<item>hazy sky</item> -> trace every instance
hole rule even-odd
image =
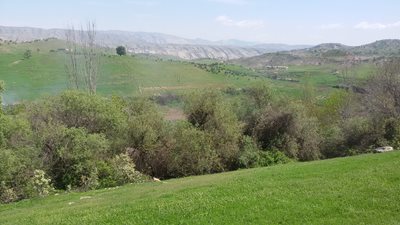
[[[47,28],[65,28],[70,24],[80,25],[88,20],[95,20],[99,30],[115,30],[159,32],[190,38],[200,38],[212,40],[233,39],[272,43],[305,44],[314,44],[326,42],[338,42],[351,45],[365,44],[379,39],[400,38],[400,0],[394,0],[302,0],[168,0],[70,0],[66,1],[48,0],[0,0],[0,25],[13,26],[29,26]]]

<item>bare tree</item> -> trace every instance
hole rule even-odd
[[[68,62],[66,65],[66,70],[68,77],[70,88],[79,89],[86,89],[89,93],[94,94],[96,93],[99,59],[99,55],[96,44],[96,26],[94,22],[89,21],[87,24],[86,29],[82,28],[78,33],[73,27],[67,30],[66,35],[68,50]]]
[[[65,66],[66,71],[68,78],[69,83],[69,87],[72,88],[79,89],[80,87],[80,76],[78,64],[78,42],[76,32],[74,26],[71,26],[66,32],[67,49],[68,61]]]
[[[96,92],[97,78],[98,72],[99,56],[95,42],[96,34],[96,26],[94,22],[89,21],[87,24],[86,30],[82,29],[80,33],[81,38],[82,50],[84,61],[84,71],[85,83],[88,89],[91,94],[95,94]]]
[[[367,88],[368,93],[365,97],[365,106],[367,107],[368,111],[375,114],[382,118],[389,117],[400,118],[400,61],[399,57],[394,59],[390,59],[383,64],[378,70],[378,73],[370,78],[368,81]]]
[[[344,61],[341,66],[341,75],[342,81],[344,85],[352,85],[354,82],[354,78],[351,73],[352,73],[352,68],[355,64],[355,58],[351,53],[347,53]]]

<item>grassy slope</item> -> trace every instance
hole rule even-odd
[[[102,56],[98,86],[98,92],[105,95],[115,94],[127,96],[142,94],[155,94],[166,91],[173,92],[180,92],[197,88],[217,88],[229,86],[244,87],[253,83],[268,82],[279,93],[295,97],[301,96],[305,83],[314,84],[319,95],[324,96],[332,90],[332,86],[343,81],[331,73],[337,66],[333,65],[327,66],[290,66],[288,72],[291,77],[301,81],[296,83],[249,76],[237,76],[218,74],[212,74],[184,62],[155,60],[155,58],[137,57],[120,57],[116,56],[110,57]],[[57,93],[66,88],[66,77],[64,65],[67,56],[62,52],[50,53],[49,50],[65,47],[64,42],[57,40],[46,41],[13,45],[0,45],[0,80],[6,81],[6,90],[4,97],[6,104],[22,100],[31,100],[43,95]],[[357,77],[364,77],[372,71],[367,65],[354,70]],[[231,69],[244,72],[254,76],[253,71],[237,66],[227,66]],[[25,49],[32,49],[33,57],[27,60],[22,60]]]
[[[239,86],[243,86],[253,82],[267,81],[267,79],[242,77],[236,77],[212,74],[197,68],[188,63],[156,60],[155,58],[135,57],[101,56],[101,62],[100,73],[98,83],[98,92],[105,94],[133,95],[138,93],[147,94],[152,94],[164,91],[179,91],[196,88],[224,87],[228,85]],[[4,80],[6,84],[6,91],[4,94],[5,102],[10,102],[22,100],[31,100],[46,94],[54,94],[66,88],[66,76],[64,64],[66,61],[66,55],[62,52],[48,52],[52,49],[56,49],[64,47],[63,42],[56,40],[52,40],[45,42],[28,43],[13,45],[4,45],[0,46],[0,80]],[[32,57],[27,60],[22,60],[23,54],[26,49],[32,50]]]
[[[124,186],[114,190],[100,190],[84,193],[65,194],[41,199],[28,200],[8,205],[0,205],[0,224],[208,224],[212,223],[217,224],[399,224],[400,217],[400,151],[381,154],[372,154],[346,158],[283,165],[210,175],[169,180],[163,183],[149,183]],[[79,199],[83,196],[91,196],[91,199]]]

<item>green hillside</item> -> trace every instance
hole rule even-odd
[[[62,194],[45,198],[28,200],[0,206],[0,224],[168,224],[397,224],[400,220],[400,169],[400,151],[381,154],[370,154],[353,157],[303,163],[295,163],[265,168],[251,169],[218,174],[169,180],[158,182],[123,186],[116,189],[106,189],[83,193]]]
[[[304,89],[305,84],[313,84],[318,95],[324,96],[331,91],[333,86],[343,82],[339,74],[333,74],[340,69],[338,65],[304,66],[289,66],[288,71],[261,71],[249,69],[241,66],[221,64],[216,67],[200,68],[208,63],[214,63],[214,61],[202,61],[190,62],[174,60],[152,56],[129,56],[121,57],[114,55],[114,50],[109,49],[101,56],[97,89],[99,93],[106,95],[116,94],[124,96],[157,94],[165,92],[182,92],[194,89],[200,89],[221,88],[230,86],[235,87],[245,87],[255,83],[266,82],[279,93],[285,94],[294,97],[299,97]],[[52,95],[58,93],[67,88],[67,81],[65,69],[66,53],[62,49],[66,47],[64,42],[56,39],[51,40],[16,44],[4,43],[0,44],[0,80],[4,80],[6,84],[6,91],[4,95],[4,103],[11,103],[23,100],[32,100],[44,95]],[[371,72],[370,66],[364,65],[352,69],[351,75],[356,74],[363,77]],[[28,49],[32,51],[32,57],[28,59],[23,58],[24,52]],[[212,71],[216,68],[218,72]]]
[[[164,91],[179,91],[197,88],[212,88],[225,87],[229,85],[238,86],[246,85],[260,79],[240,76],[227,76],[219,74],[214,74],[200,69],[186,62],[167,60],[162,60],[155,57],[137,56],[133,57],[129,56],[122,57],[111,55],[103,55],[101,58],[101,66],[99,69],[98,92],[104,94],[132,95],[140,93],[145,94],[149,94],[158,93]],[[51,40],[28,43],[16,44],[2,44],[0,47],[0,79],[5,81],[7,87],[4,96],[5,102],[11,102],[23,100],[32,100],[42,95],[58,93],[67,87],[65,68],[66,56],[65,52],[59,49],[65,48],[65,44],[61,40],[49,39]],[[28,59],[23,59],[23,54],[28,49],[32,51],[32,57]]]

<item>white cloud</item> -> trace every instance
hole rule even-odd
[[[220,3],[226,4],[239,5],[244,5],[249,3],[248,0],[208,0],[210,1]]]
[[[384,29],[391,28],[400,27],[400,21],[393,23],[386,23],[388,24],[380,23],[372,23],[364,21],[356,25],[355,26],[356,29]]]
[[[260,28],[264,27],[264,21],[262,20],[244,20],[236,21],[226,16],[218,16],[216,19],[217,22],[225,26],[235,27],[244,28]]]
[[[331,30],[343,28],[343,26],[344,25],[335,23],[333,24],[324,24],[319,27],[320,29],[325,30]]]

